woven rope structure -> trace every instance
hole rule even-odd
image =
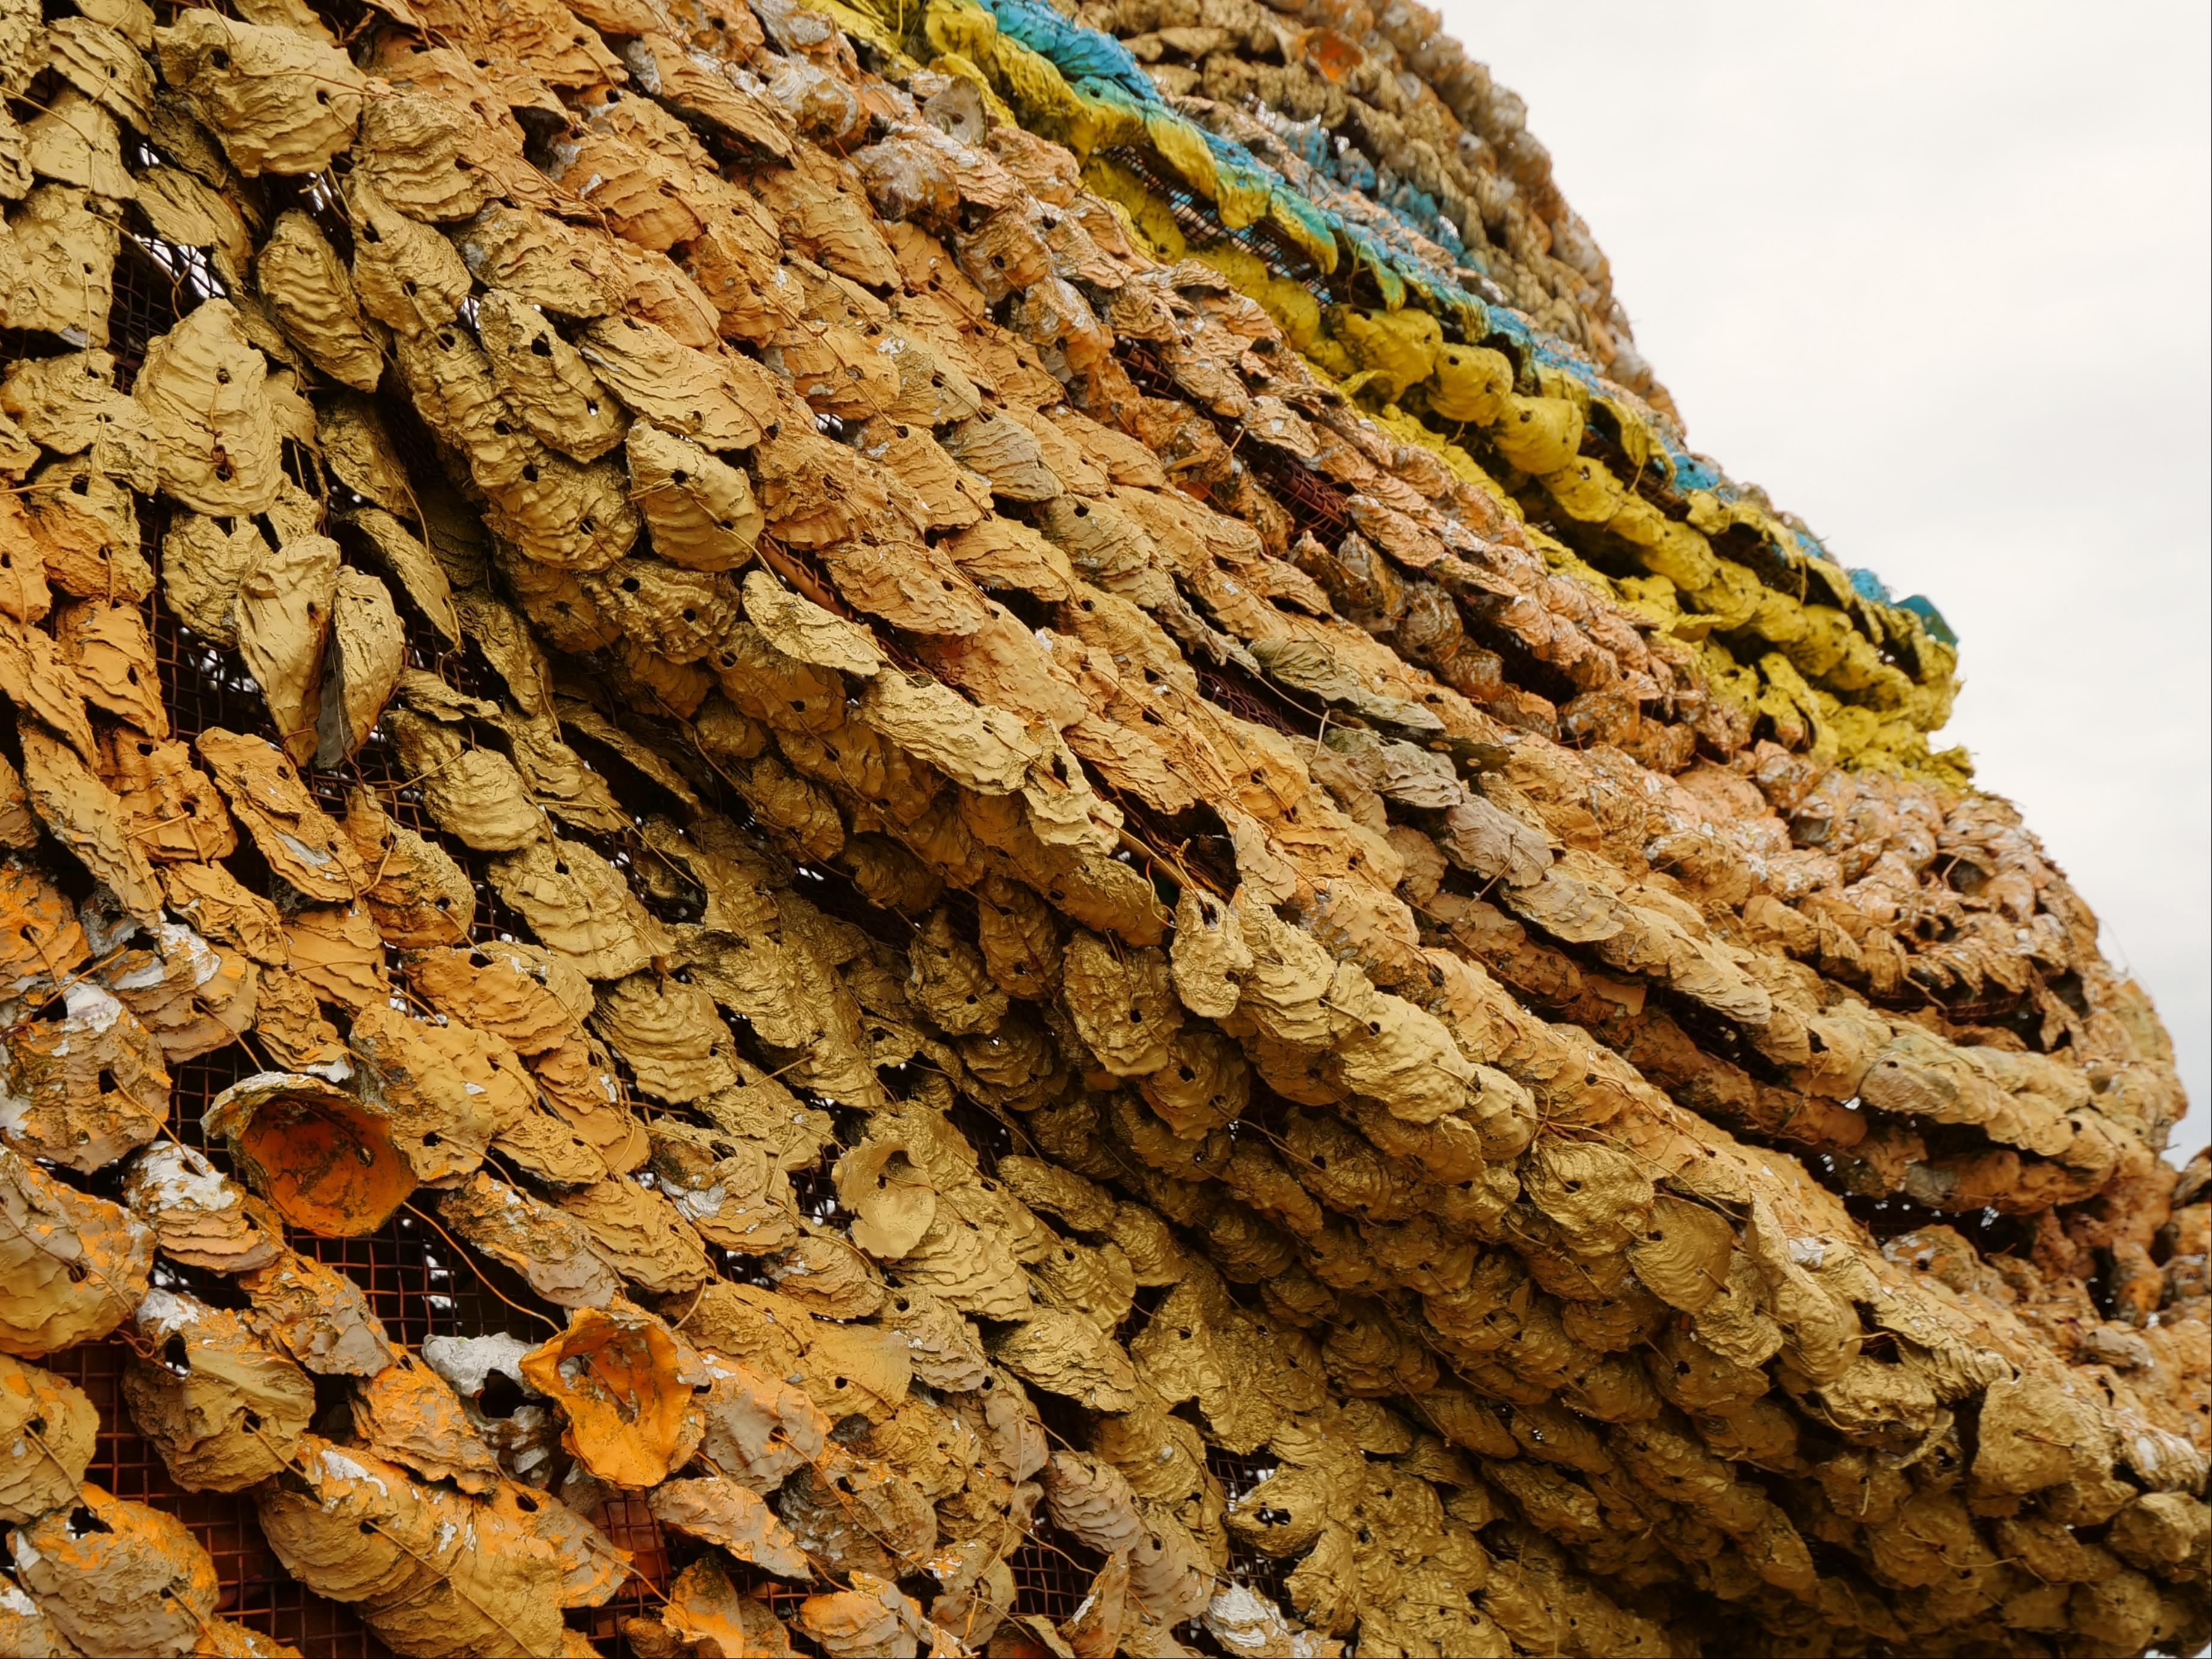
[[[0,4],[0,1650],[27,1655],[1950,1655],[2194,1653],[2209,1636],[2208,1159],[2165,1156],[2185,1102],[2149,1000],[2099,954],[2095,917],[1942,730],[1958,667],[1951,630],[1692,450],[1517,101],[1415,6],[1224,0],[482,0]]]

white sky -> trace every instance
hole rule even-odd
[[[1973,750],[1980,787],[2012,798],[2104,922],[2106,951],[2148,988],[2173,1036],[2192,1108],[2168,1155],[2183,1160],[2206,1141],[2212,1073],[2212,596],[2208,596],[2208,422],[2212,9],[2198,0],[2059,7],[2041,0],[1791,0],[1442,1],[1446,27],[1525,100],[1563,188],[1608,254],[1639,345],[1681,406],[1691,444],[1803,517],[1842,561],[1933,599],[1961,636],[1964,690],[1946,738]]]

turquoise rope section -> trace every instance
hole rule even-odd
[[[1318,243],[1334,242],[1375,281],[1386,309],[1399,310],[1411,296],[1425,309],[1456,323],[1468,341],[1503,340],[1527,359],[1570,377],[1594,394],[1616,398],[1621,394],[1574,347],[1536,328],[1520,313],[1489,305],[1422,258],[1389,230],[1397,227],[1433,240],[1431,233],[1401,219],[1402,206],[1382,203],[1393,224],[1382,228],[1353,222],[1298,189],[1238,141],[1206,131],[1171,109],[1125,46],[1111,35],[1071,20],[1038,0],[977,0],[1005,34],[1049,62],[1079,95],[1133,110],[1148,125],[1166,121],[1185,125],[1202,142],[1224,186],[1241,201],[1266,198],[1272,213],[1295,220]],[[1650,422],[1676,489],[1707,491],[1725,503],[1742,499],[1742,491],[1710,463],[1689,453],[1668,422],[1655,414]],[[1911,610],[1948,645],[1957,638],[1931,601],[1917,594],[1898,602],[1870,572],[1851,571],[1852,586],[1863,598]],[[1791,529],[1801,557],[1828,559],[1825,549],[1808,533]]]

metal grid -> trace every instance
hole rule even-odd
[[[234,654],[202,638],[155,604],[146,610],[173,738],[185,743],[215,726],[276,742],[277,735],[261,694]],[[342,769],[303,769],[302,780],[325,811],[343,817],[347,791],[362,785],[373,788],[393,821],[442,843],[471,877],[478,901],[471,933],[479,940],[528,938],[526,926],[489,884],[485,859],[471,849],[442,837],[422,797],[380,726]],[[410,665],[435,673],[469,694],[477,696],[483,674],[462,652],[439,651],[419,627],[410,627],[407,645]],[[158,556],[158,534],[150,513],[141,513],[149,562]]]
[[[207,1548],[218,1573],[223,1614],[317,1659],[382,1659],[389,1651],[350,1609],[312,1594],[289,1577],[263,1537],[249,1498],[185,1492],[171,1479],[157,1452],[134,1429],[120,1389],[131,1349],[118,1336],[48,1356],[45,1367],[84,1389],[102,1424],[86,1478],[119,1496],[176,1514]],[[424,1221],[404,1211],[376,1235],[344,1241],[292,1233],[292,1247],[355,1280],[392,1339],[413,1348],[430,1334],[472,1334],[530,1327],[505,1300],[544,1308],[516,1276],[493,1288],[502,1270],[450,1249]],[[173,737],[187,742],[213,726],[274,738],[264,698],[233,654],[201,638],[150,602],[146,609]],[[206,273],[181,250],[160,249],[185,261],[171,270],[136,235],[125,234],[115,266],[109,344],[119,387],[129,390],[149,344],[198,300]],[[309,786],[327,810],[342,811],[344,789],[359,782],[375,787],[394,820],[428,834],[435,826],[380,734],[341,773],[308,773]],[[236,1047],[174,1067],[171,1125],[179,1139],[227,1164],[222,1148],[207,1148],[200,1123],[205,1107],[223,1088],[258,1066]],[[665,1586],[668,1558],[656,1525],[640,1506],[624,1501],[601,1524],[647,1578]],[[572,1613],[569,1621],[597,1639],[617,1638],[620,1619],[645,1610],[649,1595],[634,1580],[607,1607]],[[410,637],[411,661],[473,690],[482,671],[432,641]],[[478,889],[477,938],[518,932],[520,924],[485,883],[479,860],[470,864]],[[155,569],[167,517],[163,500],[140,499],[141,553]],[[66,349],[53,335],[0,330],[0,362]],[[543,1310],[557,1328],[557,1310]]]
[[[263,1538],[249,1497],[183,1492],[169,1477],[156,1451],[133,1429],[119,1385],[131,1351],[118,1337],[52,1355],[47,1367],[85,1389],[103,1424],[88,1479],[116,1493],[178,1515],[210,1553],[222,1590],[222,1613],[317,1659],[381,1659],[389,1651],[351,1609],[313,1595],[289,1577]],[[452,1246],[410,1208],[373,1235],[344,1240],[290,1233],[291,1246],[354,1280],[392,1340],[413,1349],[432,1334],[534,1334],[527,1309],[559,1328],[561,1313],[538,1299],[518,1275]],[[264,702],[235,658],[151,605],[148,610],[173,736],[185,742],[214,726],[274,739]],[[612,1657],[629,1653],[623,1622],[652,1613],[677,1571],[700,1551],[694,1541],[665,1535],[640,1499],[619,1494],[590,1516],[613,1545],[629,1553],[636,1573],[605,1607],[572,1610],[567,1622]],[[1101,1560],[1043,1522],[1008,1562],[1017,1586],[1016,1612],[1065,1621],[1080,1607]],[[393,819],[434,837],[438,829],[388,744],[374,735],[343,772],[307,771],[302,775],[325,810],[343,812],[344,791],[356,783],[374,787]],[[200,1122],[207,1104],[228,1085],[259,1067],[241,1045],[174,1066],[171,1125],[179,1139],[228,1167],[225,1148],[207,1144]],[[486,688],[488,672],[467,655],[440,650],[410,629],[410,659],[474,693]],[[474,875],[480,900],[475,936],[527,935],[483,879],[483,860],[440,838]],[[827,1160],[795,1177],[811,1212],[839,1215]],[[763,1577],[757,1588],[788,1622],[805,1593]],[[988,1168],[1005,1127],[976,1110],[969,1114]],[[141,518],[149,562],[157,562],[161,520],[150,509]]]
[[[102,1427],[88,1479],[117,1493],[175,1514],[190,1526],[213,1558],[223,1593],[223,1614],[300,1649],[310,1659],[381,1659],[388,1651],[350,1609],[313,1595],[290,1579],[263,1540],[250,1498],[185,1492],[172,1482],[157,1453],[134,1431],[118,1386],[130,1350],[119,1338],[63,1351],[41,1363],[83,1388],[100,1412]],[[347,1240],[288,1231],[291,1247],[354,1280],[392,1340],[413,1349],[433,1334],[471,1335],[503,1332],[530,1337],[535,1328],[516,1304],[559,1328],[559,1310],[542,1303],[517,1275],[447,1244],[426,1218],[404,1209],[376,1233]],[[647,1612],[669,1578],[668,1551],[656,1523],[639,1503],[620,1498],[593,1518],[653,1589],[633,1580],[605,1607],[572,1611],[570,1624],[621,1654],[620,1620]],[[224,1163],[223,1148],[205,1143],[200,1116],[210,1100],[255,1066],[235,1047],[183,1064],[175,1069],[171,1125],[179,1140]]]
[[[185,1492],[171,1480],[156,1451],[134,1431],[119,1387],[131,1351],[119,1337],[50,1356],[46,1367],[85,1389],[103,1424],[87,1478],[114,1492],[175,1514],[191,1527],[216,1564],[224,1615],[299,1650],[311,1659],[380,1659],[389,1651],[351,1609],[315,1595],[290,1578],[264,1541],[247,1497]],[[414,1349],[429,1334],[532,1334],[535,1327],[516,1307],[536,1312],[556,1330],[563,1320],[516,1275],[449,1245],[425,1218],[405,1209],[375,1234],[346,1240],[289,1233],[292,1248],[353,1279],[393,1340]],[[214,726],[274,739],[263,696],[234,657],[149,604],[148,614],[172,736],[187,742]],[[568,1621],[613,1656],[628,1652],[621,1621],[649,1611],[672,1573],[668,1548],[653,1516],[636,1501],[619,1498],[593,1517],[614,1545],[629,1553],[637,1573],[604,1608],[573,1610]],[[374,787],[395,821],[433,836],[437,828],[387,742],[376,733],[343,770],[302,774],[325,810],[343,812],[344,792],[359,784]],[[174,1066],[170,1124],[178,1139],[227,1167],[225,1149],[207,1145],[200,1123],[208,1103],[232,1082],[259,1067],[240,1045]],[[118,266],[118,315],[138,319],[131,334],[118,331],[118,380],[135,366],[145,339],[167,325],[156,293],[142,283],[129,312]],[[485,879],[482,859],[449,845],[474,878],[479,903],[472,930],[477,939],[527,935]],[[411,661],[473,692],[482,688],[486,670],[413,629],[408,644]],[[142,502],[143,552],[157,568],[163,517],[157,504]]]
[[[173,1482],[156,1452],[133,1430],[119,1386],[129,1351],[118,1340],[76,1346],[40,1363],[83,1389],[99,1413],[101,1426],[88,1479],[121,1497],[174,1514],[189,1526],[212,1558],[223,1592],[222,1615],[295,1646],[310,1659],[380,1659],[388,1652],[350,1610],[313,1595],[290,1578],[263,1538],[250,1501],[234,1495],[185,1492]]]
[[[1333,280],[1305,250],[1291,240],[1271,221],[1264,218],[1235,229],[1224,225],[1215,204],[1204,199],[1156,163],[1152,151],[1133,145],[1117,145],[1102,151],[1103,158],[1136,175],[1149,191],[1164,204],[1188,240],[1201,247],[1228,242],[1261,259],[1276,277],[1308,289],[1325,306],[1344,296],[1343,284],[1356,280],[1356,267]]]
[[[1319,474],[1267,444],[1258,444],[1239,452],[1255,475],[1284,507],[1297,531],[1313,534],[1316,539],[1331,547],[1353,527],[1343,493]]]
[[[1232,1535],[1227,1571],[1229,1579],[1283,1607],[1289,1607],[1286,1586],[1289,1571],[1295,1564],[1273,1558],[1238,1544]],[[1273,1460],[1260,1456],[1240,1455],[1211,1445],[1206,1451],[1207,1468],[1221,1484],[1225,1496],[1232,1501],[1243,1496],[1278,1466]]]
[[[1072,1618],[1090,1593],[1091,1584],[1105,1559],[1079,1543],[1042,1528],[1007,1560],[1017,1589],[1015,1610],[1018,1614],[1039,1614],[1058,1625]]]
[[[147,611],[164,702],[174,738],[188,742],[203,732],[217,726],[275,743],[279,738],[263,696],[237,654],[198,635],[160,606],[149,602]],[[303,769],[302,780],[326,809],[343,812],[344,791],[356,782],[371,784],[386,797],[386,810],[406,826],[426,834],[436,834],[436,827],[380,726],[341,769]],[[432,672],[474,696],[478,690],[464,653],[439,651],[419,626],[409,627],[406,643],[409,665]],[[141,508],[142,550],[150,564],[157,565],[161,514]]]
[[[112,271],[112,302],[108,315],[109,339],[106,348],[114,359],[118,388],[128,392],[149,340],[167,331],[198,297],[186,293],[178,277],[161,266],[133,233],[125,232]],[[0,328],[0,362],[62,355],[74,349],[62,337],[44,331]]]
[[[1332,548],[1353,526],[1342,491],[1318,472],[1267,443],[1240,444],[1244,428],[1212,415],[1200,404],[1185,398],[1165,368],[1147,343],[1131,338],[1116,341],[1115,357],[1137,388],[1146,396],[1187,403],[1193,411],[1206,416],[1261,484],[1283,507],[1296,533],[1309,533]]]
[[[618,1493],[586,1517],[593,1521],[613,1545],[628,1554],[635,1573],[604,1607],[572,1611],[567,1622],[592,1639],[608,1656],[628,1656],[631,1650],[621,1628],[625,1620],[650,1614],[665,1592],[674,1573],[668,1540],[641,1498]]]
[[[210,1553],[222,1589],[222,1614],[315,1659],[383,1659],[389,1650],[350,1608],[314,1595],[289,1577],[264,1540],[248,1496],[185,1492],[172,1480],[157,1451],[135,1431],[120,1389],[131,1350],[119,1336],[49,1356],[46,1367],[85,1390],[102,1423],[87,1479],[118,1495],[178,1516]],[[404,1209],[376,1234],[347,1240],[289,1233],[292,1248],[353,1279],[393,1340],[414,1349],[428,1336],[534,1331],[518,1305],[560,1325],[559,1311],[540,1302],[518,1275],[451,1247],[423,1218]],[[202,638],[152,601],[145,607],[173,737],[186,743],[213,726],[276,739],[264,700],[234,653]],[[119,386],[128,390],[150,342],[216,285],[197,258],[167,269],[167,250],[126,233],[115,268],[110,343]],[[629,1653],[623,1621],[651,1612],[679,1568],[700,1552],[695,1541],[665,1535],[640,1499],[618,1494],[589,1517],[630,1558],[636,1574],[605,1607],[572,1610],[567,1622],[611,1656]],[[1079,1609],[1103,1559],[1040,1520],[1033,1534],[1008,1560],[1017,1589],[1016,1612],[1063,1622]],[[433,837],[438,828],[380,732],[339,770],[303,770],[302,777],[325,810],[342,814],[348,788],[371,786],[394,821]],[[228,1167],[226,1150],[207,1145],[200,1123],[207,1104],[227,1086],[259,1066],[236,1045],[174,1067],[171,1126],[178,1139]],[[485,665],[416,627],[409,629],[409,661],[474,696],[497,690]],[[528,935],[485,881],[483,859],[438,837],[473,876],[480,902],[472,931],[478,939]],[[143,555],[156,570],[168,512],[161,499],[139,501]],[[64,349],[54,337],[0,330],[0,362]],[[789,1623],[806,1592],[762,1577],[755,1588]],[[799,1175],[805,1196],[834,1215],[836,1205],[827,1166]],[[1004,1126],[974,1111],[985,1143],[1006,1139]],[[163,1264],[160,1271],[188,1285],[202,1276]],[[218,1296],[224,1287],[214,1281],[191,1287]]]

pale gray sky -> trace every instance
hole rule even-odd
[[[1961,635],[1963,692],[1947,737],[1975,752],[1981,787],[2012,798],[2104,922],[2106,951],[2146,984],[2173,1036],[2192,1109],[2169,1154],[2181,1160],[2206,1142],[2212,1072],[2212,566],[2208,426],[2212,9],[2198,0],[2059,6],[2036,0],[1553,0],[1516,4],[1443,0],[1446,27],[1525,100],[1563,188],[1608,253],[1640,346],[1680,404],[1692,444],[1805,519],[1842,561],[1933,599]]]

